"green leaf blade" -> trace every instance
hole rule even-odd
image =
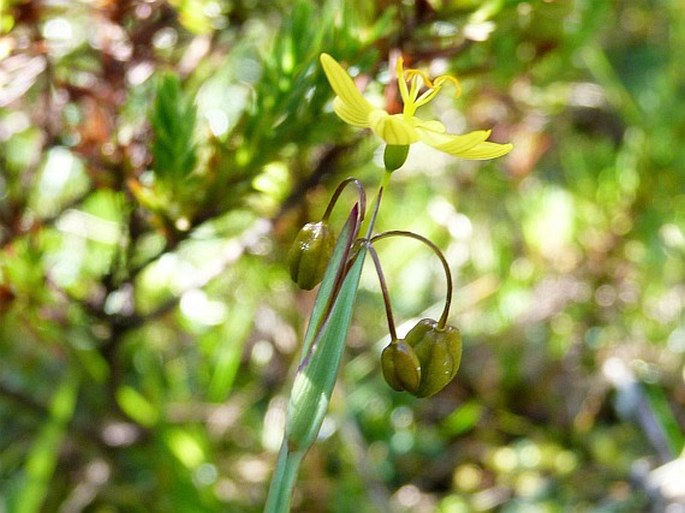
[[[197,161],[196,148],[193,142],[193,136],[196,120],[196,110],[191,100],[184,95],[179,78],[172,74],[165,74],[160,79],[157,87],[156,96],[151,116],[151,123],[155,138],[152,149],[154,160],[154,171],[163,180],[179,180],[184,178],[192,172]]]
[[[340,238],[316,301],[305,339],[300,367],[295,378],[289,404],[286,436],[291,447],[305,451],[315,440],[326,412],[339,369],[352,317],[360,277],[365,255],[365,248],[361,249],[352,266],[343,277],[341,266],[346,265],[347,258],[341,258],[349,253],[351,243],[346,238],[356,233],[358,226],[354,217],[349,218]],[[336,294],[328,316],[326,306],[331,299],[331,294]],[[338,290],[335,286],[335,281],[342,278],[343,282]]]

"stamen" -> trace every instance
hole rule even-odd
[[[411,80],[411,85],[410,92],[409,96],[412,104],[415,102],[419,92],[420,88],[420,87],[417,80]]]
[[[396,63],[396,74],[401,97],[405,105],[411,101],[410,98],[409,93],[406,82],[404,78],[403,61],[403,57],[399,56]]]
[[[424,71],[416,69],[408,69],[404,72],[407,76],[406,80],[411,80],[417,76],[421,78],[425,86],[432,89],[434,86],[428,75]]]
[[[441,88],[437,87],[435,88],[426,90],[420,97],[415,100],[414,105],[417,107],[424,105],[432,100],[438,93]]]
[[[452,82],[455,86],[457,90],[456,96],[459,97],[462,92],[462,87],[459,80],[455,77],[450,75],[441,75],[434,80],[434,84],[436,88],[440,88],[446,82]]]
[[[461,84],[457,78],[449,75],[443,75],[436,77],[432,82],[427,73],[421,70],[412,68],[404,70],[403,65],[403,61],[400,56],[397,61],[396,71],[401,95],[404,103],[404,112],[406,115],[413,116],[417,108],[431,101],[440,90],[444,83],[448,82],[452,82],[457,89],[456,96],[460,97],[462,90]],[[410,82],[410,88],[407,88],[407,82]],[[424,87],[426,90],[419,94]]]

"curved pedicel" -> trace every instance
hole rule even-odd
[[[325,212],[322,218],[323,221],[327,221],[339,197],[343,191],[349,184],[353,184],[357,190],[359,198],[359,221],[361,222],[364,218],[366,210],[366,194],[362,184],[359,180],[353,177],[348,177],[339,184],[330,199]]]
[[[417,397],[429,397],[443,389],[456,376],[461,360],[461,336],[457,328],[447,325],[453,290],[451,272],[444,256],[438,247],[428,239],[412,232],[396,230],[384,232],[365,241],[374,263],[380,283],[387,317],[391,341],[381,354],[381,368],[385,381],[395,390],[408,392]],[[378,256],[372,245],[376,241],[394,236],[402,236],[415,239],[429,246],[442,262],[447,282],[447,295],[444,308],[439,322],[431,319],[422,319],[411,329],[403,339],[397,338],[388,290]]]
[[[431,241],[425,237],[412,232],[400,230],[391,230],[379,234],[371,238],[368,243],[372,244],[382,239],[400,236],[412,238],[425,244],[437,255],[440,260],[444,270],[446,278],[446,299],[444,308],[439,321],[439,327],[443,329],[446,324],[449,313],[453,293],[452,276],[449,266],[441,250]]]

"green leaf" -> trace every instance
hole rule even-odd
[[[133,419],[142,425],[147,427],[151,427],[159,420],[159,413],[155,405],[146,399],[140,392],[129,386],[123,386],[118,389],[116,396],[117,401],[122,410]]]
[[[683,450],[685,443],[684,436],[671,409],[668,399],[660,387],[646,385],[644,388],[647,402],[654,416],[656,423],[661,429],[665,441],[668,447],[675,456]]]
[[[291,446],[303,449],[309,447],[314,441],[322,423],[337,376],[351,321],[360,276],[366,249],[361,249],[350,269],[345,273],[345,268],[352,244],[358,231],[357,210],[355,206],[339,238],[334,254],[319,291],[305,338],[299,370],[295,378],[289,404],[286,434]],[[340,287],[335,286],[342,280]]]
[[[229,313],[226,321],[220,329],[212,332],[210,336],[219,338],[211,353],[212,369],[207,392],[208,400],[212,402],[220,402],[225,401],[231,391],[240,363],[245,341],[250,334],[255,314],[256,306],[255,302],[247,300],[235,305]]]
[[[353,243],[359,231],[358,205],[355,205],[341,232],[318,293],[304,340],[299,367],[291,393],[286,424],[286,432],[273,477],[264,511],[270,513],[283,513],[289,511],[290,501],[299,466],[307,450],[315,440],[324,417],[337,376],[349,329],[364,258],[366,251],[362,246],[351,268],[346,269]]]
[[[59,457],[61,445],[66,433],[68,425],[73,415],[76,404],[79,387],[79,381],[72,372],[67,372],[63,380],[59,385],[52,399],[50,410],[50,416],[40,430],[28,455],[21,482],[17,490],[12,497],[10,510],[19,513],[38,513],[48,492],[53,474]]]
[[[308,354],[311,346],[323,322],[328,307],[333,299],[332,296],[336,282],[343,271],[342,265],[346,262],[350,249],[358,228],[356,225],[356,207],[355,207],[343,227],[337,241],[334,251],[318,292],[307,329],[305,335],[300,360],[300,367]]]
[[[442,428],[451,436],[457,436],[467,432],[474,428],[483,415],[484,409],[482,405],[477,401],[473,400],[465,403],[451,413],[442,423]]]
[[[188,176],[193,170],[197,159],[195,145],[192,141],[196,118],[196,110],[191,100],[184,95],[179,78],[172,74],[166,74],[160,77],[157,87],[156,96],[151,117],[151,122],[155,140],[152,149],[154,160],[153,168],[158,177],[164,181],[177,182]]]

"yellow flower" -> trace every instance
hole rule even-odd
[[[401,97],[403,101],[403,112],[399,114],[390,114],[384,110],[375,107],[364,98],[345,69],[328,54],[322,52],[320,59],[325,73],[331,86],[336,94],[333,104],[334,110],[341,119],[353,126],[370,129],[390,146],[404,148],[405,157],[409,145],[420,141],[446,153],[462,158],[478,160],[491,159],[505,155],[513,149],[513,144],[500,144],[487,141],[491,131],[487,130],[474,131],[463,135],[448,134],[444,125],[436,120],[423,120],[415,116],[416,109],[430,102],[437,94],[445,82],[452,82],[459,88],[456,78],[446,75],[440,76],[431,81],[426,74],[419,70],[413,69],[404,70],[401,57],[397,59],[396,73]]]

